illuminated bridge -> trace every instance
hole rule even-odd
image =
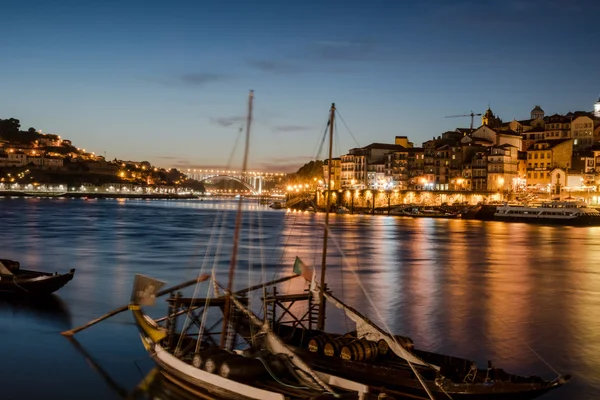
[[[276,182],[286,175],[285,173],[262,172],[252,171],[246,171],[246,172],[231,170],[207,169],[189,169],[183,171],[189,179],[193,179],[202,182],[206,181],[208,183],[212,181],[227,180],[231,180],[239,182],[246,188],[256,194],[261,194],[266,183]]]

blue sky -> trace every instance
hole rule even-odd
[[[75,145],[115,159],[147,160],[164,167],[227,166],[246,113],[248,89],[255,89],[250,165],[254,170],[293,171],[316,156],[331,102],[335,103],[349,129],[339,122],[334,155],[344,154],[350,148],[376,142],[392,143],[395,135],[407,135],[417,145],[450,129],[469,126],[469,118],[448,119],[444,116],[485,111],[488,105],[504,120],[525,119],[534,105],[540,104],[547,114],[590,109],[600,93],[600,59],[597,17],[600,7],[596,0],[495,0],[365,1],[349,0],[311,1],[93,1],[23,1],[3,2],[0,29],[0,76],[0,118],[19,117],[24,129],[31,126],[72,140]],[[231,166],[240,166],[242,142],[238,143]]]

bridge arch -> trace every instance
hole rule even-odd
[[[202,182],[213,179],[219,179],[232,180],[237,182],[241,184],[246,188],[250,190],[254,195],[260,194],[253,186],[242,180],[236,177],[231,176],[227,175],[213,175],[209,176],[205,176],[197,181]]]

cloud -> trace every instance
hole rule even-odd
[[[384,55],[377,52],[378,49],[375,42],[370,40],[358,40],[356,41],[317,41],[309,43],[299,48],[294,49],[286,55],[280,57],[286,60],[278,59],[270,59],[250,60],[246,62],[249,66],[262,72],[274,74],[286,75],[308,73],[319,73],[342,74],[353,72],[353,68],[347,64],[353,61],[364,61],[376,59],[380,59]],[[334,64],[327,64],[326,61],[333,62]],[[340,62],[345,62],[342,68]]]
[[[280,74],[284,74],[299,73],[304,71],[300,66],[286,61],[270,60],[250,60],[246,63],[251,66],[261,71],[266,72]]]
[[[218,125],[222,127],[229,127],[235,124],[240,124],[245,123],[247,116],[243,116],[239,116],[217,117],[211,117],[210,120],[211,123]]]
[[[180,81],[188,85],[192,85],[196,86],[203,85],[214,82],[221,81],[228,78],[228,76],[220,74],[214,73],[208,73],[205,72],[201,73],[188,73],[184,74],[179,77]]]
[[[230,79],[232,79],[232,76],[217,73],[205,72],[193,72],[191,73],[185,73],[173,76],[169,78],[145,78],[146,81],[157,83],[168,86],[185,87],[196,87]]]
[[[297,132],[310,130],[311,128],[307,126],[293,125],[283,125],[279,126],[276,126],[271,129],[275,132],[287,133],[288,132]]]

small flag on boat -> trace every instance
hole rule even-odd
[[[136,273],[135,277],[132,294],[131,301],[134,304],[146,306],[150,306],[154,305],[155,301],[156,295],[159,289],[166,283],[143,275],[137,274]]]
[[[313,278],[313,270],[312,266],[307,265],[303,262],[301,260],[297,255],[295,261],[293,268],[293,272],[298,275],[300,275],[306,279],[307,281],[311,281]]]

